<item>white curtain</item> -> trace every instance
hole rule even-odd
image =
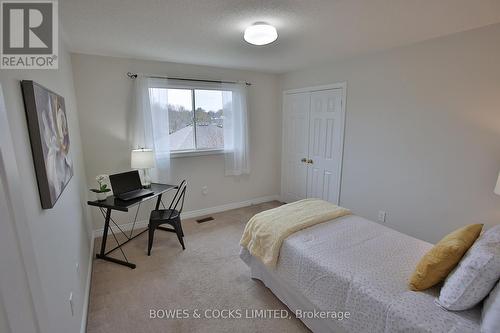
[[[169,133],[168,106],[167,79],[154,79],[139,76],[135,80],[135,102],[134,133],[132,145],[133,148],[148,148],[154,150],[156,166],[151,172],[151,177],[153,182],[166,183],[170,183],[170,154]]]
[[[247,104],[247,89],[245,84],[222,84],[223,95],[224,137],[225,169],[226,176],[237,176],[250,173],[249,142],[248,127]]]

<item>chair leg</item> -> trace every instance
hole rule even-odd
[[[178,239],[182,246],[183,250],[185,250],[185,246],[183,240],[183,236],[182,229],[180,225],[180,222],[176,222],[175,224],[174,222],[174,226]]]
[[[184,235],[181,222],[180,219],[178,223],[182,238],[183,236],[184,238]]]
[[[148,256],[150,256],[153,243],[155,228],[156,230],[155,226],[150,223],[148,229],[149,229],[148,232],[149,236],[148,237]]]

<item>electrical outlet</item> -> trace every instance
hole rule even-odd
[[[203,195],[207,195],[208,193],[208,188],[207,186],[203,186],[201,190],[201,192]]]
[[[378,221],[381,222],[386,222],[386,212],[384,211],[379,211],[378,214]]]
[[[69,304],[72,317],[73,315],[74,317],[74,312],[73,297],[73,292],[70,292],[69,298],[68,301],[69,299]]]

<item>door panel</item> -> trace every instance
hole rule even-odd
[[[313,197],[322,199],[337,204],[339,199],[338,195],[339,189],[343,140],[343,133],[342,128],[343,124],[342,107],[342,89],[327,90],[312,92],[310,98],[311,102],[309,144],[309,158],[307,182],[307,197]]]
[[[301,161],[308,158],[309,143],[308,145],[309,135],[309,123],[310,93],[285,94],[284,101],[284,113],[283,115],[285,124],[284,143],[284,169],[283,200],[286,202],[291,202],[303,199],[307,197],[307,164]]]

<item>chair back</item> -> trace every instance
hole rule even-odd
[[[168,209],[170,210],[169,219],[171,218],[174,211],[177,210],[180,217],[181,211],[182,213],[184,203],[185,195],[187,187],[187,181],[183,180],[178,187],[176,193],[173,198],[170,204]],[[180,203],[180,207],[181,208],[177,209],[179,205]]]

